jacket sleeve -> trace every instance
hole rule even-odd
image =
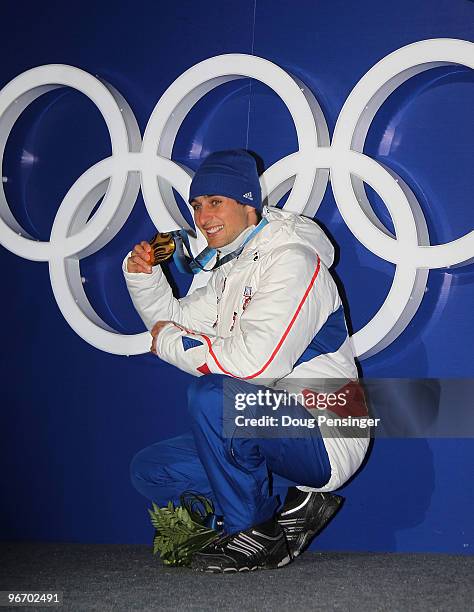
[[[195,375],[217,373],[250,380],[259,378],[273,381],[290,373],[294,365],[333,310],[338,298],[328,270],[313,251],[304,246],[292,245],[273,250],[262,270],[258,288],[241,317],[239,329],[230,337],[213,337],[205,333],[194,333],[171,326],[166,326],[158,336],[157,351],[161,358]]]
[[[217,303],[212,275],[206,286],[197,289],[185,297],[180,299],[175,298],[160,265],[152,267],[152,274],[140,273],[131,273],[127,271],[126,262],[130,254],[128,254],[123,262],[122,268],[128,290],[135,308],[145,324],[147,329],[151,330],[155,323],[160,320],[168,320],[173,321],[186,328],[197,329],[212,334],[213,326],[217,316]]]

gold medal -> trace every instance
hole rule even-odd
[[[153,239],[149,243],[152,248],[152,258],[151,265],[154,266],[167,260],[172,256],[175,250],[175,243],[171,233],[157,233]]]

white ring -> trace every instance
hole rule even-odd
[[[362,152],[369,125],[384,101],[396,88],[414,75],[441,65],[452,64],[460,64],[474,69],[474,44],[466,41],[447,39],[433,39],[410,44],[392,53],[380,61],[366,73],[354,88],[344,104],[336,124],[331,147],[337,152],[336,159],[351,149]],[[396,232],[397,239],[375,227],[368,215],[359,213],[360,206],[354,193],[345,188],[344,197],[337,200],[339,210],[350,230],[364,246],[379,257],[396,264],[409,263],[419,268],[435,268],[451,266],[467,262],[474,254],[474,231],[448,243],[433,246],[421,245],[412,241],[408,244],[400,241],[398,229],[402,230],[410,212],[404,205]],[[393,196],[391,215],[395,224],[396,220],[392,213],[404,199],[396,196],[396,186],[389,187],[388,181],[381,180],[379,184],[379,196],[381,191],[388,195],[391,189]],[[365,200],[362,207],[370,208],[370,204]],[[384,198],[385,204],[389,207],[392,195],[388,201]]]
[[[272,204],[292,187],[285,209],[313,217],[323,197],[330,171],[335,200],[348,227],[360,242],[373,253],[397,266],[392,286],[382,307],[368,323],[352,337],[357,356],[366,357],[379,351],[395,339],[411,320],[422,299],[429,268],[450,266],[470,261],[474,256],[474,232],[442,245],[430,246],[426,223],[420,206],[411,190],[395,173],[362,153],[365,139],[370,123],[383,102],[394,89],[413,75],[438,65],[453,63],[474,67],[474,45],[465,41],[440,39],[418,42],[394,52],[375,65],[359,82],[349,96],[339,116],[331,147],[326,121],[317,101],[305,85],[266,59],[238,54],[218,56],[194,65],[172,84],[157,103],[148,123],[142,145],[137,122],[127,103],[113,87],[76,68],[58,65],[44,66],[27,71],[10,82],[0,93],[0,161],[12,126],[26,106],[40,95],[57,87],[70,86],[87,95],[96,105],[106,121],[112,144],[112,155],[86,171],[72,186],[61,203],[54,220],[49,242],[38,242],[28,236],[12,215],[2,187],[0,191],[0,236],[2,244],[17,255],[38,261],[49,261],[53,291],[61,311],[73,329],[86,341],[102,350],[118,354],[136,354],[148,351],[149,334],[119,335],[101,320],[90,305],[80,279],[79,258],[92,254],[109,242],[125,223],[137,197],[140,175],[145,204],[152,220],[161,232],[187,226],[173,196],[173,187],[186,200],[192,172],[169,159],[178,130],[191,107],[210,90],[233,79],[254,78],[272,88],[286,105],[295,124],[299,150],[270,167],[261,178],[263,196]],[[364,182],[368,183],[384,200],[393,221],[395,237],[389,232],[375,215],[365,193]],[[193,250],[200,250],[204,244],[204,236],[192,241]],[[89,215],[102,195],[104,200],[90,220]],[[200,285],[207,277],[198,275]]]

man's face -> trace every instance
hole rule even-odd
[[[240,235],[243,230],[253,224],[257,221],[255,210],[253,207],[241,204],[235,200],[224,196],[216,195],[204,195],[196,198],[191,202],[194,212],[194,218],[196,225],[206,238],[209,246],[213,248],[219,248],[227,245]]]

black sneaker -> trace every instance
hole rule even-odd
[[[192,569],[199,571],[215,573],[223,573],[253,571],[259,569],[274,569],[282,567],[290,563],[291,559],[284,532],[276,521],[274,519],[243,531],[222,537],[198,552],[194,554],[191,565]]]
[[[288,491],[283,507],[277,516],[277,520],[284,531],[292,558],[296,557],[307,548],[313,537],[321,531],[335,515],[342,505],[343,498],[331,493],[309,492],[302,491],[292,486]]]

